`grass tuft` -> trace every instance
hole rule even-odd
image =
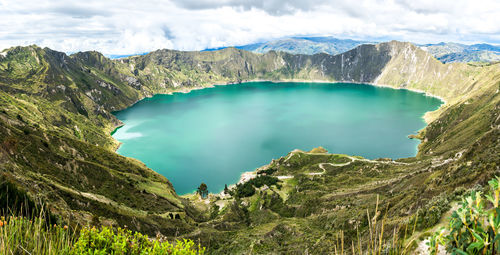
[[[84,228],[48,224],[41,215],[32,219],[25,217],[8,216],[0,218],[0,250],[2,254],[39,254],[56,255],[67,254],[71,255],[82,254],[128,254],[132,255],[145,254],[176,254],[191,255],[204,254],[205,250],[200,244],[196,245],[193,241],[185,239],[181,240],[177,240],[173,243],[152,239],[146,235],[126,229],[106,227],[97,228],[83,227]]]

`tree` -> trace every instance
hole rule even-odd
[[[237,184],[236,189],[236,196],[241,198],[244,197],[249,197],[255,194],[255,189],[252,184],[253,183],[249,181],[242,184]]]
[[[227,184],[225,184],[224,193],[225,194],[229,194],[229,190],[228,189]]]
[[[200,195],[203,199],[204,198],[208,195],[208,188],[206,184],[205,183],[201,183],[199,187],[197,189],[196,193]]]

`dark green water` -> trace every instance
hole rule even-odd
[[[381,157],[398,158],[416,156],[419,141],[406,138],[410,134],[414,134],[426,125],[422,117],[425,112],[437,109],[441,103],[439,99],[406,90],[399,90],[357,84],[285,83],[253,82],[238,85],[220,86],[191,92],[186,94],[160,95],[145,99],[131,107],[114,114],[126,124],[114,133],[113,137],[123,143],[117,153],[138,159],[170,180],[179,194],[191,193],[202,182],[206,182],[211,192],[219,192],[225,185],[237,182],[242,172],[253,170],[295,149],[309,150],[321,145],[333,153],[357,155],[372,159]]]

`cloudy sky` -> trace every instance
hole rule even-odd
[[[72,52],[87,50],[97,50],[107,54],[128,54],[146,52],[161,48],[168,48],[184,50],[193,50],[251,43],[269,39],[298,35],[325,36],[382,41],[394,39],[424,43],[447,41],[470,43],[482,42],[500,44],[500,0],[494,0],[296,0],[142,0],[138,1],[112,0],[87,0],[83,1],[61,0],[0,0],[0,50],[11,46],[35,44],[52,48],[59,51]]]

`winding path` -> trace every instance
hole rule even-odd
[[[373,160],[362,158],[358,158],[351,156],[344,156],[351,160],[350,162],[342,163],[334,164],[336,163],[319,163],[318,166],[322,171],[323,172],[318,172],[306,173],[306,174],[311,176],[322,175],[326,172],[324,165],[328,165],[336,167],[340,167],[349,165],[355,161],[360,161],[372,163],[390,164],[405,165],[409,165],[409,163],[398,162],[393,160],[389,161],[381,161]],[[294,178],[294,176],[292,175],[283,175],[281,176],[277,176],[278,179],[283,180]],[[284,162],[287,162],[296,152],[300,152],[302,151],[294,150],[288,156],[285,160]],[[320,153],[311,153],[301,152],[310,155],[324,155],[326,154]]]

